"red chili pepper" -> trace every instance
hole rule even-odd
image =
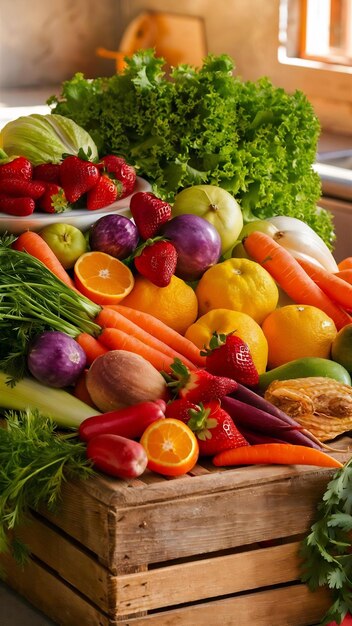
[[[139,476],[145,471],[148,462],[148,458],[145,450],[139,442],[114,434],[99,434],[88,442],[86,454],[88,458],[92,460],[95,468],[109,475],[124,478],[134,478]]]
[[[164,413],[166,408],[166,403],[161,400],[142,402],[117,410],[105,413],[101,415],[95,415],[84,420],[79,427],[79,435],[82,440],[89,441],[94,437],[101,434],[114,434],[131,439],[140,438],[148,425],[155,421],[165,417]]]

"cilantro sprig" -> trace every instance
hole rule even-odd
[[[309,588],[313,591],[320,587],[329,587],[333,600],[332,604],[321,622],[321,626],[325,626],[333,621],[340,625],[347,613],[352,611],[352,547],[351,543],[352,531],[352,457],[343,467],[337,471],[328,486],[318,507],[317,518],[301,546],[301,556],[303,560],[302,582],[308,583]]]

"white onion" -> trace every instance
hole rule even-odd
[[[338,267],[331,253],[327,248],[322,240],[317,240],[308,232],[301,230],[285,230],[283,231],[279,231],[274,235],[273,239],[278,243],[290,251],[292,255],[298,258],[296,255],[300,254],[311,260],[316,262],[330,272],[338,272]]]
[[[325,252],[326,256],[326,260],[329,267],[329,271],[337,272],[338,268],[335,260],[329,249],[321,237],[307,224],[298,218],[287,216],[274,216],[266,220],[273,224],[281,231],[298,231],[298,233],[305,233],[315,240],[319,245],[322,252]]]

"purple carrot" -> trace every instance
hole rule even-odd
[[[236,390],[231,396],[266,412],[293,426],[300,426],[297,422],[287,414],[276,406],[261,396],[261,395],[239,383]],[[317,445],[312,447],[327,448],[329,447],[323,444],[311,433],[305,428],[301,427],[301,432],[313,442]]]
[[[313,441],[302,432],[302,427],[296,422],[289,424],[268,412],[248,404],[232,397],[226,396],[221,399],[222,408],[230,415],[236,425],[245,427],[256,432],[277,437],[288,443],[303,445],[317,449],[321,449],[320,445]]]
[[[250,445],[253,445],[267,443],[288,443],[282,439],[261,433],[256,432],[248,429],[242,426],[237,426],[238,429],[243,436]]]

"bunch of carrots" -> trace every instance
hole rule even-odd
[[[315,306],[325,312],[335,323],[337,330],[352,322],[352,286],[344,276],[332,273],[307,260],[297,260],[282,246],[265,233],[255,231],[248,235],[244,240],[243,244],[246,251],[251,258],[264,267],[288,296],[296,303]]]

